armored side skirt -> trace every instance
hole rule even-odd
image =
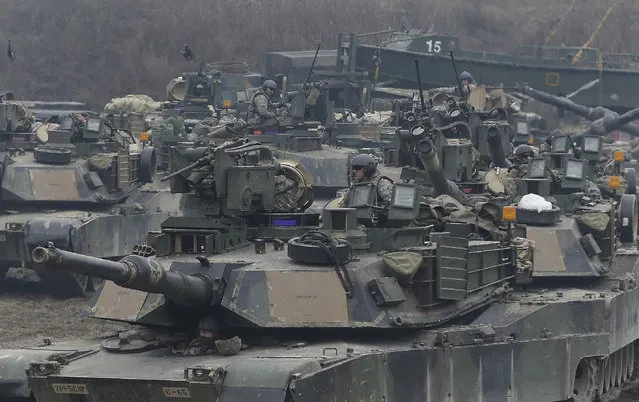
[[[612,382],[619,382],[631,375],[634,358],[633,342],[639,332],[635,318],[639,312],[639,290],[633,289],[593,293],[571,289],[561,296],[545,294],[546,303],[537,301],[505,303],[491,307],[484,313],[483,323],[406,335],[384,336],[385,340],[361,343],[337,342],[308,345],[293,349],[281,347],[270,348],[254,347],[229,357],[214,355],[195,357],[177,357],[164,349],[123,355],[103,352],[91,353],[58,367],[32,365],[30,369],[30,385],[39,401],[102,401],[106,400],[135,401],[167,400],[188,395],[191,401],[216,400],[220,402],[253,400],[290,402],[295,401],[460,401],[555,401],[568,399],[572,396],[578,364],[585,358],[600,364],[614,363]],[[25,364],[23,358],[11,363],[5,360],[2,367]],[[193,367],[201,367],[206,372],[198,378],[193,374]],[[607,358],[615,351],[619,359]],[[10,351],[0,351],[0,355],[9,355]]]

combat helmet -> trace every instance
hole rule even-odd
[[[267,80],[262,83],[261,88],[263,91],[270,90],[272,94],[274,92],[277,90],[277,84],[272,80]]]
[[[514,152],[514,157],[515,161],[517,161],[522,162],[527,161],[528,158],[532,158],[536,156],[535,149],[531,146],[526,144],[522,144],[517,147]]]
[[[359,154],[352,158],[351,165],[352,168],[364,168],[364,175],[368,177],[372,176],[377,170],[377,163],[371,155],[367,154]]]
[[[463,71],[459,76],[460,81],[462,81],[466,80],[472,83],[474,80],[473,76],[468,72],[467,71]]]

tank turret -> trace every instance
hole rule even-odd
[[[430,234],[431,243],[423,244],[430,227],[364,228],[358,225],[355,208],[325,209],[322,227],[290,239],[286,243],[273,241],[273,247],[266,246],[264,240],[254,240],[253,245],[217,256],[197,250],[160,256],[142,256],[156,253],[150,245],[138,246],[135,253],[115,263],[60,250],[51,244],[33,249],[32,258],[45,269],[61,270],[108,279],[94,299],[93,317],[188,329],[186,318],[197,319],[209,316],[230,333],[247,335],[256,329],[295,328],[307,331],[312,328],[340,328],[356,332],[366,328],[426,328],[440,325],[458,315],[474,310],[503,295],[514,276],[515,255],[510,245],[496,241],[456,239],[448,233]],[[471,250],[463,270],[485,270],[481,278],[446,284],[459,262],[440,260],[457,246]],[[393,207],[405,208],[412,193],[403,187],[396,190]],[[146,305],[126,318],[119,313],[119,307],[135,299]],[[441,274],[437,292],[420,281],[411,282],[411,278],[431,277]],[[380,258],[374,250],[413,250]],[[476,261],[469,256],[475,253],[483,254],[485,262]],[[256,297],[263,299],[271,308],[263,308]],[[108,295],[118,292],[117,301]],[[378,320],[380,314],[386,315],[388,319]],[[289,302],[302,298],[292,307]],[[375,303],[366,302],[372,296]]]
[[[73,158],[71,150],[50,146],[40,146],[31,151],[4,153],[2,163],[2,176],[0,180],[0,205],[5,208],[16,208],[20,210],[36,209],[48,203],[55,203],[55,208],[60,209],[64,203],[73,204],[100,204],[105,205],[121,201],[134,189],[153,180],[156,162],[154,149],[150,147],[127,150],[122,150],[116,153],[104,153],[93,155],[85,159]]]

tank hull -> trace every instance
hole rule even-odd
[[[542,282],[533,287],[513,291],[508,298],[493,304],[462,325],[449,325],[426,331],[388,330],[364,334],[349,330],[324,338],[309,332],[308,342],[292,343],[287,346],[253,346],[233,356],[208,355],[187,357],[175,354],[168,348],[158,348],[137,353],[111,353],[100,347],[99,341],[79,341],[26,350],[0,350],[0,397],[27,397],[31,390],[38,401],[73,401],[79,398],[88,401],[149,401],[185,398],[196,401],[237,401],[241,400],[290,401],[529,401],[557,401],[571,398],[575,389],[584,390],[584,377],[589,391],[601,393],[624,382],[633,374],[636,341],[639,337],[639,291],[634,282],[638,250],[621,251],[609,278],[583,281],[578,284],[557,286],[557,281]],[[203,377],[193,378],[195,368],[204,368],[208,374]],[[60,360],[59,354],[70,358]]]

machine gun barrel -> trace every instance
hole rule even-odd
[[[451,50],[449,53],[450,55],[453,68],[460,93],[460,98],[466,100],[465,92],[462,85],[457,69],[457,68],[454,56],[454,52]]]
[[[200,166],[202,166],[209,162],[209,158],[208,157],[204,157],[199,159],[195,162],[168,175],[161,178],[159,180],[163,182],[181,174],[187,172]]]
[[[67,271],[78,274],[110,280],[122,287],[153,293],[160,293],[180,304],[197,305],[207,305],[212,297],[212,287],[207,275],[196,276],[165,270],[161,264],[154,260],[136,255],[130,255],[117,262],[102,259],[61,250],[49,245],[49,247],[36,247],[32,252],[32,258],[35,263],[44,265],[48,268]]]
[[[597,135],[602,136],[608,133],[628,125],[628,123],[639,118],[639,108],[636,108],[625,113],[619,116],[607,115],[595,121],[585,130],[580,132],[572,137],[575,138],[587,135]]]
[[[424,113],[426,108],[425,103],[420,74],[419,65],[419,59],[414,59],[415,63],[417,79],[419,91],[420,100],[421,108],[422,113]]]
[[[540,101],[569,111],[592,121],[602,118],[604,118],[607,114],[614,118],[617,114],[610,110],[602,107],[592,108],[574,103],[568,99],[552,95],[532,88],[525,85],[517,85],[516,89],[529,96]],[[627,121],[616,127],[622,130],[629,133],[634,136],[639,136],[639,125]]]
[[[489,130],[487,134],[487,139],[489,151],[492,159],[493,165],[496,167],[507,167],[507,163],[505,155],[502,146],[502,141],[500,132],[497,130]]]
[[[302,86],[302,90],[304,90],[304,89],[308,83],[313,73],[313,72],[318,55],[321,45],[321,43],[318,43],[313,60],[310,68],[304,82],[303,82]]]

